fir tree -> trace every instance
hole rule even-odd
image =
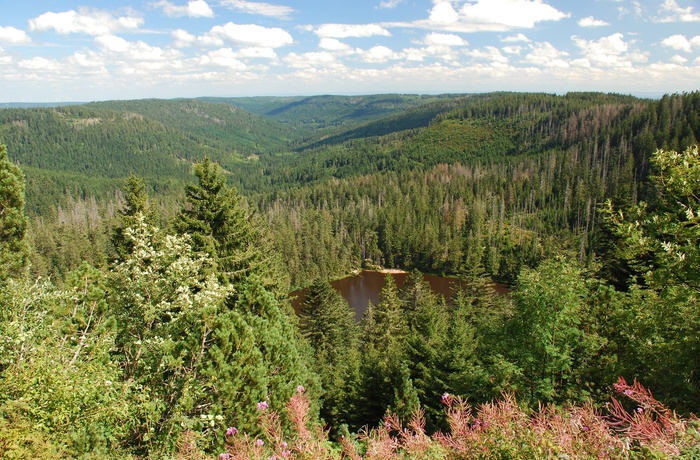
[[[21,170],[9,160],[5,146],[0,144],[0,281],[21,276],[26,270],[28,265],[29,247],[27,236],[27,219],[24,213],[25,199],[25,183],[24,176]]]

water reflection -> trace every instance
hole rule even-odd
[[[370,302],[374,304],[379,303],[379,296],[384,283],[385,276],[393,276],[398,287],[402,289],[409,274],[407,273],[397,273],[387,274],[375,271],[362,271],[356,275],[336,280],[331,282],[332,286],[347,300],[349,305],[355,312],[355,316],[357,320],[361,319]],[[428,282],[435,293],[442,295],[448,300],[452,298],[459,281],[458,279],[423,274],[423,278]],[[291,292],[290,294],[295,312],[299,310],[306,294],[306,289]],[[500,293],[508,292],[504,285],[495,285],[496,291]]]

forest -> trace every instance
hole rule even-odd
[[[700,442],[700,262],[700,92],[647,99],[600,93],[541,94],[525,93],[228,98],[110,101],[67,106],[0,108],[0,458],[433,458],[700,458]],[[329,282],[363,268],[395,268],[411,272],[402,289],[387,275],[378,304],[370,304],[361,321]],[[453,277],[461,288],[451,300],[434,294],[421,273]],[[294,312],[288,293],[303,286],[309,290],[299,310]],[[494,295],[493,282],[508,284],[509,295]]]

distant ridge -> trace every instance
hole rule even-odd
[[[8,102],[6,103],[0,103],[0,109],[9,108],[46,108],[77,105],[83,105],[87,102]]]

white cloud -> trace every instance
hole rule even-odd
[[[659,22],[695,22],[700,21],[700,14],[693,11],[693,7],[681,8],[676,0],[665,0],[659,9],[659,16],[655,19]]]
[[[247,13],[273,17],[281,19],[288,19],[295,10],[291,7],[261,2],[254,2],[243,0],[222,0],[221,4],[228,7]]]
[[[42,57],[34,57],[34,58],[18,61],[18,67],[29,70],[51,71],[55,71],[61,69],[61,63],[58,61],[53,59],[49,59]]]
[[[272,59],[277,59],[277,54],[273,48],[265,47],[248,47],[246,48],[242,48],[238,51],[238,55],[242,58],[249,58]]]
[[[688,52],[692,51],[692,48],[700,48],[700,35],[696,36],[689,40],[683,35],[674,35],[669,37],[668,37],[661,41],[662,45],[673,49]]]
[[[365,62],[376,63],[382,63],[387,62],[391,60],[401,59],[403,55],[395,52],[389,48],[385,46],[375,46],[360,53],[362,58]]]
[[[502,42],[507,43],[527,42],[531,42],[530,41],[524,34],[520,33],[516,34],[518,35],[513,36],[509,36],[502,39],[501,40]]]
[[[538,22],[545,21],[557,21],[570,16],[539,0],[477,0],[477,3],[467,3],[460,9],[460,20],[477,24],[504,26],[507,29],[516,27],[531,28]]]
[[[34,31],[43,32],[51,30],[63,35],[74,33],[81,33],[96,36],[110,34],[118,31],[127,30],[135,30],[143,24],[144,20],[138,16],[129,16],[115,17],[110,13],[102,11],[90,10],[82,10],[78,12],[71,10],[70,11],[58,13],[48,12],[29,20],[29,24],[30,30]]]
[[[647,59],[646,55],[638,52],[629,52],[629,44],[623,40],[623,35],[619,32],[606,37],[603,37],[598,40],[589,41],[575,36],[572,37],[572,41],[580,48],[585,57],[592,65],[596,65],[604,67],[630,67],[633,62],[645,62]]]
[[[380,2],[379,8],[382,9],[392,9],[399,5],[404,0],[384,0]]]
[[[14,27],[4,27],[0,26],[0,43],[19,44],[25,44],[31,42],[31,38],[23,31]]]
[[[669,59],[670,62],[681,65],[685,64],[688,60],[688,59],[682,56],[678,55],[675,55]]]
[[[449,24],[456,23],[459,19],[459,14],[454,8],[450,2],[444,1],[436,4],[432,9],[430,13],[429,20],[436,23],[443,24]]]
[[[333,38],[324,37],[320,39],[319,46],[321,48],[330,51],[347,51],[351,49],[349,45],[338,40]]]
[[[189,0],[187,5],[181,6],[176,5],[166,0],[162,0],[154,4],[155,6],[164,8],[163,9],[164,14],[171,17],[179,17],[186,16],[195,18],[198,17],[214,17],[214,13],[213,11],[205,0]]]
[[[468,44],[468,42],[460,37],[453,34],[431,33],[425,37],[424,43],[428,45],[439,46],[464,46]]]
[[[142,41],[130,42],[120,37],[112,35],[105,35],[95,38],[95,42],[106,52],[116,54],[125,59],[135,61],[162,61],[172,59],[179,56],[179,52],[174,50],[164,50],[159,47],[154,47],[149,45]]]
[[[197,39],[194,35],[183,29],[177,29],[171,32],[171,34],[175,47],[182,48],[190,46],[195,43]]]
[[[506,46],[502,48],[502,51],[508,54],[520,54],[523,48],[520,46]]]
[[[345,38],[356,37],[354,38],[377,36],[389,36],[391,35],[387,29],[375,24],[359,24],[355,25],[351,24],[323,24],[314,31],[320,38]]]
[[[483,49],[479,50],[471,50],[465,53],[467,55],[471,57],[476,59],[490,61],[488,62],[503,64],[508,63],[508,58],[502,55],[500,51],[496,48],[492,46],[487,46]]]
[[[530,51],[523,60],[523,62],[540,67],[553,68],[569,68],[569,63],[564,58],[568,56],[568,53],[557,49],[553,45],[548,42],[532,44]]]
[[[593,16],[589,16],[581,19],[576,23],[581,27],[596,27],[607,26],[611,25],[608,22],[594,18]]]
[[[309,52],[300,54],[294,53],[289,53],[283,60],[292,68],[305,69],[309,68],[324,67],[332,66],[333,67],[337,65],[336,57],[332,53],[323,51],[325,52]]]
[[[222,48],[222,49],[210,51],[199,59],[199,64],[203,66],[214,65],[236,70],[242,70],[246,68],[246,64],[239,60],[237,53],[230,48]]]
[[[292,44],[293,40],[292,36],[287,32],[280,28],[269,28],[253,24],[237,24],[230,22],[222,26],[213,26],[212,30],[199,39],[205,44],[220,44],[224,41],[230,41],[238,44],[261,47],[276,48]]]
[[[5,54],[3,49],[1,47],[0,49],[0,65],[7,65],[11,63],[12,61],[12,57],[8,55]]]
[[[461,0],[433,0],[433,6],[430,11],[428,19],[409,22],[403,22],[385,23],[386,26],[420,28],[445,31],[470,33],[486,31],[497,32],[509,31],[519,28],[533,28],[538,22],[547,21],[556,21],[569,17],[570,14],[562,12],[541,0],[470,0],[459,7]]]
[[[94,52],[91,51],[86,53],[80,52],[76,52],[68,58],[68,62],[72,65],[83,68],[98,68],[104,66],[104,61],[101,56],[98,55]]]

